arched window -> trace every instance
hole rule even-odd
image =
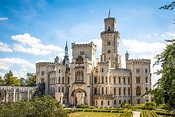
[[[138,85],[136,88],[136,96],[140,96],[141,94],[141,89]]]
[[[108,26],[108,31],[110,31],[110,26]]]
[[[101,79],[102,83],[101,81],[102,85],[104,82],[104,77],[102,75],[102,81]]]
[[[148,87],[145,88],[147,94],[148,91]]]
[[[77,71],[76,74],[76,81],[78,82],[82,82],[83,80],[83,71]]]

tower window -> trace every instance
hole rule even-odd
[[[136,83],[139,84],[140,82],[140,77],[136,77]]]
[[[110,49],[109,51],[108,49],[107,53],[111,53]]]
[[[147,71],[149,70],[145,69],[145,73],[149,72]]]
[[[76,81],[81,82],[83,81],[83,71],[78,71],[76,74]]]
[[[111,30],[109,25],[108,27],[108,31],[110,31]]]
[[[140,69],[138,67],[136,70],[136,73],[140,73]]]
[[[84,51],[80,51],[80,55],[84,55]]]
[[[106,45],[111,45],[110,41],[106,43],[108,44]]]
[[[148,77],[145,78],[145,83],[148,83]]]
[[[41,71],[41,75],[44,75],[44,71]]]

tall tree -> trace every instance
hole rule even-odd
[[[5,85],[10,86],[20,86],[20,83],[18,79],[16,78],[18,77],[14,77],[12,72],[10,71],[7,73],[6,73],[4,77]]]
[[[27,86],[36,86],[36,74],[32,73],[27,73],[26,77],[27,75],[26,83],[27,81]]]
[[[175,106],[173,103],[174,100],[175,102],[175,89],[174,91],[175,85],[175,39],[171,39],[173,40],[166,40],[166,41],[168,44],[167,43],[166,47],[163,52],[157,55],[156,56],[157,61],[156,61],[154,65],[161,65],[161,67],[162,69],[157,71],[156,73],[161,75],[161,77],[158,81],[157,83],[159,87],[156,87],[162,90],[163,92],[164,102],[165,104],[169,104],[171,106],[169,107]]]
[[[20,86],[26,86],[27,84],[26,85],[26,80],[24,78],[20,78]]]
[[[5,83],[4,79],[0,76],[0,85],[4,85]]]

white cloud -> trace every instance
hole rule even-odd
[[[24,34],[15,35],[11,36],[12,40],[14,40],[18,42],[19,43],[15,43],[14,45],[14,49],[15,51],[24,52],[36,55],[47,55],[51,54],[55,52],[58,52],[63,53],[64,50],[61,48],[57,46],[51,45],[53,44],[47,45],[45,45],[41,43],[41,40],[31,36],[30,34],[26,33]]]
[[[0,17],[0,21],[8,20],[8,17]]]
[[[128,50],[129,51],[133,52],[134,53],[160,53],[165,46],[165,45],[164,43],[156,42],[151,43],[138,41],[139,40],[129,39],[124,39],[123,38],[122,43]]]
[[[0,69],[3,70],[7,70],[14,66],[15,65],[19,65],[23,68],[30,68],[34,69],[35,68],[35,64],[32,63],[26,60],[19,58],[0,58]]]
[[[10,48],[8,47],[10,46],[4,43],[0,42],[0,51],[5,52],[12,52],[14,51]]]

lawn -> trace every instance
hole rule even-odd
[[[119,117],[120,115],[120,113],[112,113],[98,112],[74,112],[76,113],[71,113],[67,115],[70,117]]]

